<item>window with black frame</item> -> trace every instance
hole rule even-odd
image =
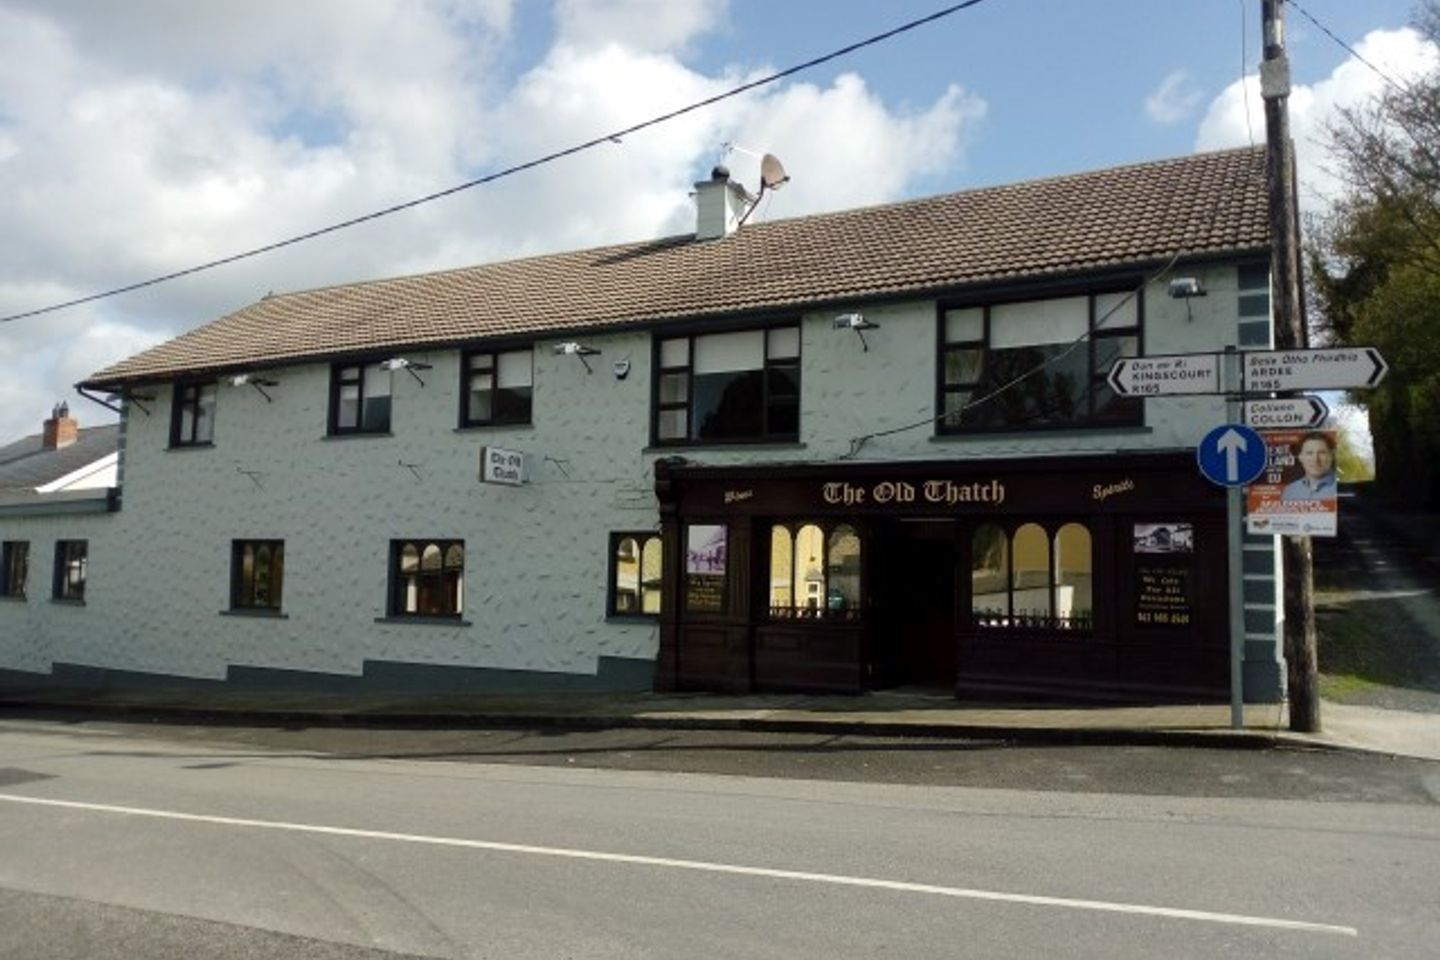
[[[654,421],[653,430],[657,444],[783,441],[799,439],[800,338],[798,325],[787,325],[761,329],[657,339]]]
[[[88,571],[88,540],[61,540],[56,542],[54,565],[53,599],[70,602],[84,602]]]
[[[465,353],[462,365],[462,427],[487,426],[530,423],[532,416],[533,368],[533,350],[527,347],[523,349],[500,351],[478,351]]]
[[[1116,396],[1106,378],[1116,359],[1140,355],[1142,298],[1132,289],[1037,300],[942,308],[940,312],[939,429],[941,433],[956,433],[1069,427],[1138,425],[1143,422],[1142,400]]]
[[[381,434],[389,432],[391,423],[392,371],[377,363],[354,363],[332,365],[330,407],[330,433],[335,435],[358,434]]]
[[[237,540],[232,542],[232,580],[231,609],[241,611],[279,612],[282,604],[284,565],[284,540]]]
[[[861,540],[854,528],[846,523],[826,528],[816,522],[775,523],[771,528],[769,574],[769,615],[772,619],[795,620],[857,620],[862,615]]]
[[[217,388],[215,382],[191,382],[175,384],[172,410],[170,442],[172,446],[203,446],[213,443],[214,416],[216,404]]]
[[[13,599],[24,599],[26,595],[26,583],[28,576],[28,563],[29,541],[5,541],[0,546],[0,596]]]
[[[1094,616],[1092,539],[1088,527],[1076,522],[1063,523],[1053,530],[1037,522],[1025,522],[1011,529],[995,523],[982,524],[974,530],[971,540],[971,626],[978,630],[1017,630],[1085,633],[1093,630]]]
[[[464,610],[464,586],[463,582],[465,550],[462,540],[396,540],[391,543],[392,588],[388,615],[395,618],[420,617],[459,618]]]
[[[612,533],[610,539],[611,573],[608,612],[609,616],[658,616],[661,611],[661,593],[663,570],[662,540],[658,533],[650,532]]]

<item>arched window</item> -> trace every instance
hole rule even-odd
[[[641,553],[640,576],[640,612],[647,615],[658,615],[661,611],[662,582],[663,578],[662,539],[656,534],[645,539]]]
[[[859,536],[850,525],[839,525],[830,533],[826,568],[828,581],[825,609],[832,612],[859,612],[861,601],[861,545]]]
[[[1010,622],[1009,541],[1003,529],[995,524],[984,524],[976,529],[972,537],[971,561],[972,573],[972,611],[974,623],[980,626],[1005,626]]]
[[[390,615],[396,617],[436,617],[459,618],[463,611],[464,541],[392,541],[392,577],[394,584],[391,599]]]
[[[851,525],[841,524],[829,530],[817,523],[803,523],[792,533],[792,525],[777,523],[772,526],[769,573],[769,610],[771,618],[792,619],[855,620],[862,613],[861,538]]]
[[[1027,523],[1017,529],[1013,539],[1012,550],[1011,602],[1013,615],[1027,625],[1038,626],[1046,624],[1051,616],[1051,567],[1049,553],[1049,539],[1044,528],[1035,523]]]
[[[1030,630],[1090,630],[1093,624],[1092,547],[1090,531],[1081,523],[1066,523],[1052,536],[1042,524],[1028,521],[1015,529],[1012,537],[999,524],[987,523],[976,528],[972,538],[972,624],[981,628],[1014,628]]]
[[[802,611],[802,615],[819,616],[824,607],[825,574],[824,557],[825,538],[820,526],[808,523],[797,531],[795,543],[795,558],[793,582],[794,596],[794,606]]]
[[[659,615],[661,608],[661,590],[663,571],[661,536],[653,532],[617,533],[611,535],[611,584],[608,614],[614,616]]]
[[[785,616],[794,606],[794,545],[790,529],[777,523],[771,530],[771,543],[768,605],[772,615]]]
[[[1054,537],[1054,574],[1053,579],[1056,625],[1063,629],[1089,630],[1093,622],[1092,571],[1092,548],[1090,532],[1083,524],[1070,523],[1061,527]]]
[[[284,553],[283,541],[232,541],[232,567],[231,608],[237,610],[280,611],[282,600]]]

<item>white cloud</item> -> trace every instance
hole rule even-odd
[[[1147,96],[1144,102],[1145,115],[1153,122],[1162,125],[1173,125],[1189,117],[1204,95],[1192,84],[1186,70],[1171,71],[1162,81],[1160,85]]]
[[[773,69],[755,64],[702,73],[685,63],[686,50],[725,23],[725,3],[557,0],[555,35],[536,63],[513,64],[511,0],[284,0],[203,3],[175,0],[51,4],[35,0],[0,0],[0,301],[0,315],[93,293],[274,241],[453,185],[707,97]],[[691,185],[715,164],[720,143],[734,141],[782,155],[795,180],[757,217],[776,217],[900,198],[921,178],[961,164],[969,129],[984,116],[984,101],[954,86],[918,108],[889,105],[852,73],[829,83],[768,87],[568,159],[404,213],[226,267],[83,307],[0,326],[0,358],[14,374],[0,383],[0,441],[31,432],[77,379],[161,339],[213,319],[267,293],[692,230]],[[753,163],[737,153],[727,162],[753,188]]]
[[[1324,147],[1326,127],[1345,109],[1361,107],[1383,91],[1386,81],[1353,56],[1341,63],[1328,77],[1312,85],[1297,84],[1292,88],[1289,104],[1292,138],[1295,142],[1301,206],[1314,211],[1339,192],[1341,185],[1331,168]],[[1265,141],[1264,110],[1257,77],[1249,76],[1245,82],[1248,98],[1242,98],[1240,81],[1230,84],[1210,105],[1197,134],[1196,149],[1207,150],[1243,145],[1251,142],[1251,131],[1256,142]],[[1358,54],[1400,83],[1440,67],[1440,52],[1412,28],[1371,31],[1355,48]],[[1249,125],[1245,115],[1248,99]]]
[[[715,28],[725,17],[727,5],[725,0],[558,0],[555,16],[560,42],[580,48],[614,44],[637,50],[652,51],[683,50],[697,37]]]

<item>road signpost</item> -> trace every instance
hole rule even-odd
[[[1219,355],[1213,353],[1123,358],[1116,361],[1107,378],[1112,389],[1121,397],[1219,393]]]
[[[1247,426],[1258,429],[1313,429],[1322,426],[1328,418],[1330,412],[1328,406],[1318,397],[1304,396],[1295,398],[1244,400],[1244,421]]]
[[[1267,441],[1251,428],[1310,430],[1322,426],[1330,414],[1327,405],[1316,396],[1271,396],[1307,390],[1371,388],[1379,384],[1389,369],[1379,351],[1372,347],[1308,348],[1241,352],[1232,348],[1219,352],[1119,358],[1110,369],[1107,382],[1119,397],[1159,397],[1176,395],[1225,394],[1228,422],[1210,431],[1196,448],[1197,463],[1206,479],[1227,488],[1232,727],[1243,728],[1243,669],[1244,605],[1242,569],[1245,485],[1258,478],[1268,465]],[[1287,585],[1287,659],[1291,649],[1289,617],[1294,615]],[[1296,725],[1295,729],[1318,729],[1318,717],[1313,725]]]
[[[1203,476],[1214,484],[1227,487],[1239,487],[1248,484],[1263,472],[1266,462],[1266,442],[1254,429],[1238,424],[1224,424],[1211,430],[1196,447],[1197,462]]]
[[[1248,351],[1244,353],[1242,393],[1269,391],[1280,392],[1301,390],[1366,388],[1376,386],[1388,371],[1388,366],[1377,349],[1369,347],[1346,347],[1267,351]]]

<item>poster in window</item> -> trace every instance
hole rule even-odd
[[[723,525],[694,524],[688,527],[686,541],[686,610],[700,612],[723,612],[725,608],[725,580],[727,556],[727,528]]]
[[[1186,554],[1193,553],[1194,545],[1194,533],[1193,524],[1174,522],[1170,523],[1138,523],[1134,525],[1134,552],[1138,554]]]
[[[1191,573],[1189,566],[1153,564],[1144,564],[1136,566],[1135,601],[1135,621],[1137,625],[1152,627],[1188,627],[1192,624]]]

